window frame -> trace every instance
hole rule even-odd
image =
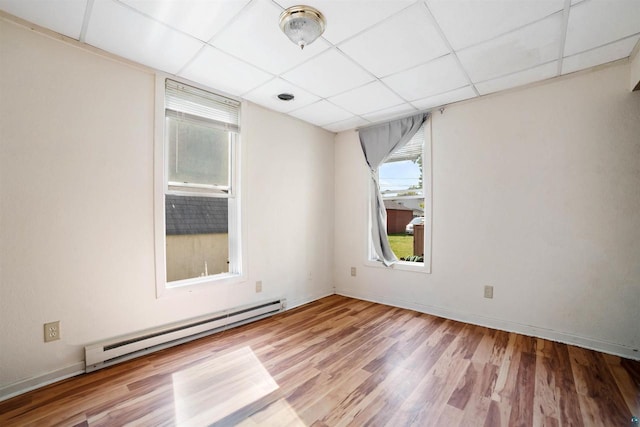
[[[166,134],[165,93],[165,81],[168,79],[216,94],[210,90],[192,82],[185,82],[167,74],[155,73],[155,112],[154,135],[154,232],[156,299],[206,288],[216,285],[239,283],[246,280],[245,264],[246,252],[243,240],[245,229],[241,206],[242,196],[241,170],[242,145],[240,132],[231,131],[230,158],[230,190],[228,194],[216,192],[212,189],[199,188],[186,185],[178,186],[170,186],[168,172]],[[166,280],[166,233],[165,194],[184,196],[193,196],[225,198],[229,200],[228,230],[230,263],[229,272],[168,282]],[[233,99],[233,97],[221,95]]]
[[[367,220],[366,258],[364,264],[369,267],[415,272],[427,274],[431,274],[432,264],[432,228],[433,212],[432,205],[433,201],[432,152],[432,119],[430,116],[425,122],[423,126],[424,138],[424,143],[422,149],[422,162],[423,198],[425,219],[424,224],[424,259],[423,263],[406,261],[398,261],[390,267],[385,267],[382,263],[374,249],[371,236],[372,218],[372,190],[373,182],[369,182],[370,189],[368,199]]]

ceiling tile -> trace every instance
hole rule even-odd
[[[476,84],[476,88],[480,93],[482,95],[503,90],[554,77],[558,74],[558,65],[557,60],[549,63],[520,72]]]
[[[448,92],[420,100],[412,102],[415,107],[421,110],[426,110],[432,108],[437,107],[467,99],[473,98],[477,96],[471,85]]]
[[[428,6],[453,48],[457,50],[482,42],[534,22],[564,9],[564,0],[523,0],[513,1],[441,0],[427,0]]]
[[[407,69],[448,53],[450,53],[426,8],[422,2],[418,2],[413,6],[406,9],[372,28],[345,42],[338,47],[378,77],[383,77]]]
[[[336,122],[353,118],[354,115],[344,110],[325,100],[320,101],[292,112],[289,114],[291,115],[305,121],[321,126]]]
[[[399,97],[379,81],[375,81],[368,84],[352,90],[333,97],[328,100],[333,103],[355,114],[360,115],[368,113],[400,104],[405,102]]]
[[[15,16],[72,38],[78,40],[81,32],[86,6],[86,1],[50,0],[0,0],[0,9]]]
[[[288,39],[279,26],[279,16],[282,10],[270,1],[255,0],[244,10],[242,15],[218,34],[211,42],[214,46],[234,56],[272,73],[277,74],[287,71],[327,49],[330,45],[324,40],[320,38],[302,50]]]
[[[351,60],[334,48],[295,68],[281,77],[320,96],[325,98],[354,88],[362,85],[374,80],[374,77],[351,61]]]
[[[83,40],[96,47],[147,66],[184,77],[195,82],[336,131],[358,125],[362,121],[378,122],[477,96],[476,90],[484,94],[556,76],[562,38],[566,32],[561,72],[568,73],[628,56],[640,37],[640,0],[317,0],[318,6],[327,18],[327,29],[323,36],[302,51],[285,37],[277,26],[282,9],[300,2],[292,0],[0,0],[0,9],[28,21],[79,40],[83,25],[87,24]],[[293,91],[296,100],[287,103],[276,100],[276,94]],[[571,4],[567,23],[562,11],[565,4]],[[455,47],[457,59],[449,49]]]
[[[397,12],[411,5],[416,0],[377,0],[373,2],[370,0],[325,0],[315,5],[325,17],[327,22],[326,30],[322,37],[335,45],[354,35],[370,27]],[[278,4],[285,8],[300,4],[300,0],[275,0]]]
[[[408,100],[413,100],[420,99],[467,85],[470,83],[453,55],[450,54],[406,71],[404,71],[382,79],[389,87]]]
[[[175,31],[120,4],[110,1],[105,0],[94,2],[86,37],[87,43],[123,57],[151,67],[171,73],[176,73],[187,61],[193,57],[203,44],[195,39]]]
[[[171,0],[119,0],[124,3],[162,22],[204,41],[209,41],[211,37],[223,28],[250,0],[226,0],[221,2],[196,0],[183,0],[179,1]]]
[[[221,51],[210,46],[206,46],[198,55],[184,70],[180,72],[181,76],[219,90],[238,96],[243,94],[249,90],[257,87],[272,78],[273,76],[265,72],[228,55]]]
[[[558,59],[560,46],[560,37],[563,21],[563,13],[556,13],[550,17],[531,25],[481,44],[458,52],[458,56],[460,60],[473,82],[479,82],[526,69],[554,60]]]
[[[348,130],[356,129],[356,128],[370,124],[370,122],[360,117],[356,117],[323,126],[326,129],[333,132],[340,132]]]
[[[263,85],[245,95],[244,98],[273,110],[283,112],[288,112],[310,104],[319,100],[318,97],[280,78],[276,78]],[[289,93],[295,96],[294,100],[286,101],[279,100],[277,95],[283,93]]]
[[[571,7],[569,17],[564,55],[567,56],[612,42],[640,32],[640,0],[593,0],[581,2]]]
[[[629,56],[636,44],[640,40],[640,36],[633,36],[605,46],[571,56],[563,59],[562,74],[565,74],[620,59]]]
[[[411,114],[416,112],[416,108],[415,108],[410,104],[403,104],[367,114],[363,115],[363,117],[371,122],[375,123],[377,122],[386,121]]]

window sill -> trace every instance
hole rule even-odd
[[[157,298],[162,298],[174,295],[182,295],[186,293],[203,290],[215,285],[224,285],[240,283],[247,279],[244,275],[236,273],[225,273],[221,274],[182,280],[161,284],[157,289]]]
[[[431,270],[430,265],[423,262],[415,262],[399,261],[390,267],[385,267],[380,261],[374,260],[365,260],[365,266],[377,268],[395,270],[415,272],[420,273],[427,274],[431,274]]]

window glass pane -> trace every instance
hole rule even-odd
[[[165,195],[166,242],[166,273],[168,282],[229,272],[229,236],[228,231],[229,199],[223,198],[188,196]]]
[[[167,117],[168,159],[168,177],[171,185],[182,183],[211,186],[225,189],[229,189],[229,155],[230,143],[229,132],[187,121],[180,120],[175,118]]]
[[[387,230],[388,238],[391,248],[398,259],[406,261],[423,262],[424,250],[424,227],[425,195],[423,189],[423,168],[422,155],[424,143],[424,127],[422,127],[411,140],[402,148],[391,155],[379,168],[379,183],[387,215]]]
[[[422,194],[423,179],[422,174],[422,155],[412,160],[406,160],[383,163],[379,168],[379,183],[381,192],[383,197],[392,196],[400,196],[417,195]]]

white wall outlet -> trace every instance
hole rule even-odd
[[[44,341],[47,342],[55,341],[60,339],[60,321],[56,321],[44,324]]]
[[[262,281],[256,281],[255,289],[256,293],[258,293],[262,292]]]
[[[350,269],[350,273],[352,277],[355,277],[356,275],[356,267],[351,267]]]
[[[493,286],[487,285],[484,288],[484,298],[492,299],[493,297]]]

